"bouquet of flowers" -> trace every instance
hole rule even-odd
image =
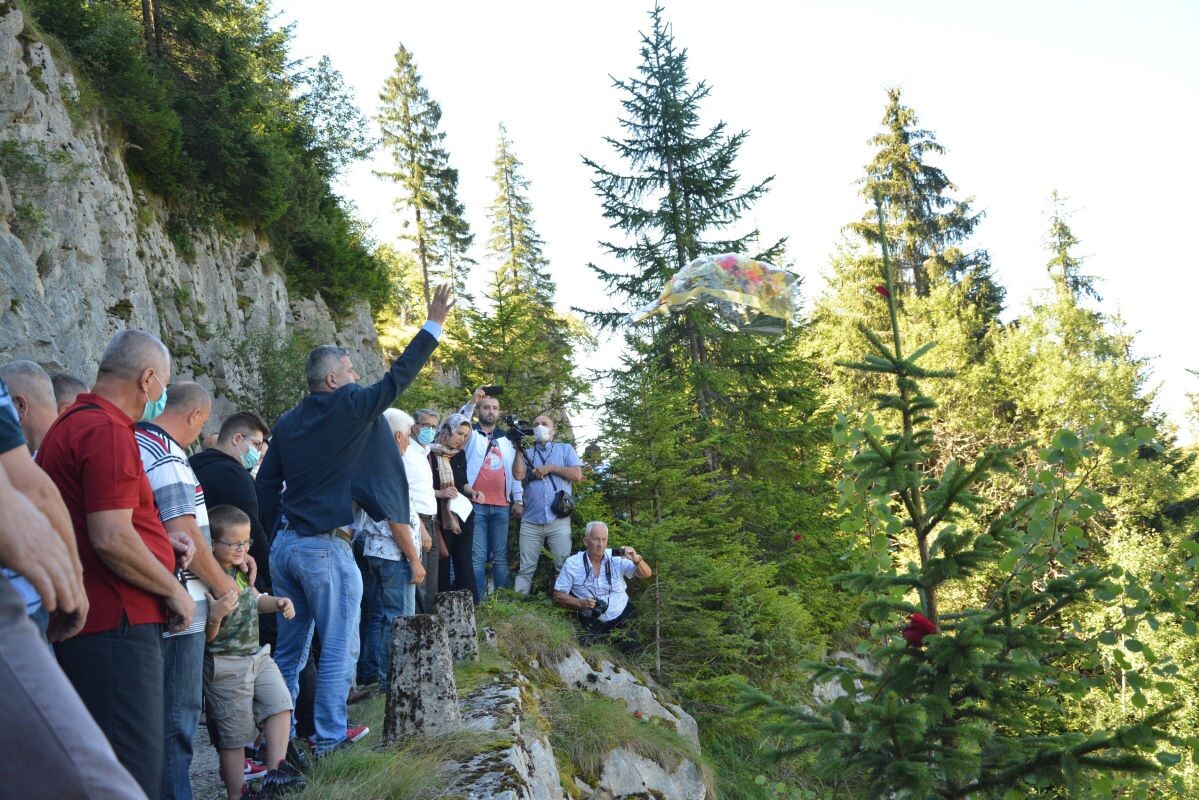
[[[708,307],[721,326],[731,331],[764,334],[779,334],[794,319],[799,307],[799,278],[794,274],[741,254],[706,255],[695,259],[669,279],[657,300],[630,314],[629,322],[641,322],[657,314],[679,311],[698,304]]]

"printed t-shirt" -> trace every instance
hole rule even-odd
[[[506,495],[506,470],[503,456],[498,444],[493,438],[489,438],[487,455],[486,453],[478,475],[473,485],[474,490],[484,493],[485,500],[481,505],[506,507],[508,503]]]
[[[206,644],[206,652],[211,655],[227,655],[250,656],[258,652],[261,647],[259,643],[259,613],[257,607],[258,594],[248,582],[245,574],[236,566],[225,567],[225,572],[235,580],[239,591],[238,604],[234,610],[221,621],[220,629],[212,641]]]

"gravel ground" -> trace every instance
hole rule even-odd
[[[211,744],[206,727],[201,725],[194,740],[193,757],[190,772],[194,800],[224,800],[225,796],[224,788],[219,776],[218,767],[218,750]]]

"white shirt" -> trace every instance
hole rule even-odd
[[[436,514],[437,507],[434,492],[432,467],[429,461],[429,451],[413,437],[403,456],[403,462],[409,488],[410,507],[418,514],[428,516]]]
[[[588,554],[584,551],[570,556],[564,562],[554,586],[555,591],[568,592],[573,596],[581,599],[594,598],[607,600],[609,608],[598,618],[602,622],[610,621],[623,613],[628,604],[627,579],[635,573],[636,565],[632,560],[619,556],[605,555],[598,571],[594,570]]]
[[[403,553],[395,542],[387,520],[376,522],[362,509],[355,504],[355,518],[351,528],[359,535],[364,537],[363,555],[395,561],[406,560]],[[409,526],[411,538],[418,554],[421,546],[420,521],[415,512],[411,510]]]

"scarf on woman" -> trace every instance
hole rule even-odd
[[[440,485],[443,488],[456,486],[451,463],[450,458],[459,451],[448,451],[443,448],[435,452]],[[449,510],[449,499],[441,499],[439,503],[440,521],[443,532],[457,534],[461,533],[461,524],[456,514]],[[434,444],[435,448],[440,447]]]

